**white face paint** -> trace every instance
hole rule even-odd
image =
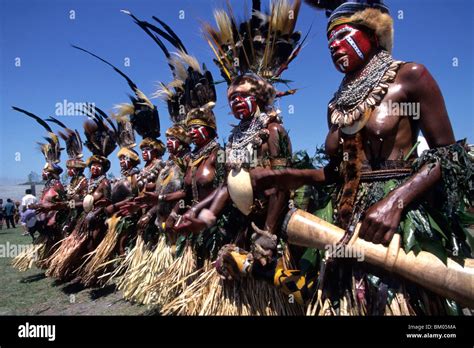
[[[173,149],[176,150],[177,150],[178,146],[178,141],[175,139],[170,139],[170,141],[172,144]]]
[[[351,46],[354,50],[361,60],[364,60],[365,58],[364,54],[362,52],[359,48],[358,46],[351,36],[348,36],[346,39],[346,40]]]
[[[172,137],[168,137],[167,140],[167,146],[168,150],[171,154],[175,154],[176,153],[181,149],[181,144],[176,138]]]
[[[341,26],[337,26],[330,34],[328,43],[332,58],[338,70],[342,72],[347,72],[354,71],[360,68],[366,60],[368,55],[374,47],[375,43],[371,42],[376,39],[373,35],[362,30],[358,29],[350,24],[342,24]]]
[[[203,127],[199,127],[198,130],[198,131],[201,136],[203,140],[207,138],[208,137],[204,134],[203,129]]]

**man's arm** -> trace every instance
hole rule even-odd
[[[420,199],[438,183],[441,178],[441,168],[439,162],[434,166],[429,168],[424,166],[402,185],[395,189],[384,199],[373,205],[366,213],[359,235],[365,239],[377,243],[388,244],[398,228],[403,210],[411,203]],[[420,127],[427,141],[430,148],[446,146],[455,143],[454,136],[442,94],[436,82],[426,68],[419,64],[407,64],[402,72],[401,81],[407,94],[407,99],[411,102],[420,103]]]
[[[250,172],[252,181],[252,185],[255,191],[264,191],[273,188],[280,190],[294,190],[305,185],[320,185],[329,184],[335,182],[338,177],[337,173],[338,163],[339,163],[337,159],[333,159],[325,167],[317,169],[289,169],[273,170],[258,168],[255,169]]]

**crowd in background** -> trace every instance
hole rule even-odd
[[[22,199],[21,202],[17,201],[14,202],[11,198],[7,198],[5,204],[3,199],[0,197],[0,230],[3,229],[4,220],[5,221],[7,229],[16,228],[16,225],[21,224],[24,229],[23,235],[28,235],[27,226],[31,219],[34,218],[34,209],[31,209],[32,206],[38,202],[37,198],[33,195],[31,189],[26,189],[25,194]]]

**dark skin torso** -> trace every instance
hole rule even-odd
[[[215,149],[209,156],[209,157],[200,162],[195,170],[195,179],[197,187],[198,195],[198,201],[201,201],[214,191],[215,187],[213,185],[216,173],[215,171],[216,169],[217,151],[219,150]],[[192,159],[188,167],[184,178],[184,182],[186,194],[186,199],[188,204],[193,198],[192,190],[193,172],[193,168],[191,167]]]
[[[401,67],[394,82],[389,85],[389,90],[383,101],[420,103],[420,114],[418,120],[405,116],[392,116],[383,103],[376,107],[369,121],[361,133],[364,144],[364,159],[372,159],[372,155],[380,156],[381,160],[395,160],[403,158],[413,147],[420,129],[431,148],[444,146],[454,143],[455,139],[441,92],[436,82],[426,68],[422,65],[414,63],[407,63]],[[442,177],[439,164],[430,170],[425,166],[402,185],[391,192],[387,197],[375,204],[367,210],[359,233],[360,237],[375,243],[388,244],[398,227],[403,211],[413,201],[424,198],[430,190]],[[269,188],[273,187],[280,190],[295,189],[305,184],[324,184],[333,182],[339,178],[339,173],[335,170],[342,159],[338,157],[339,140],[341,135],[337,127],[331,126],[326,141],[326,151],[330,158],[330,164],[324,168],[316,170],[288,170],[268,172],[256,171],[252,173],[253,184],[255,189]]]
[[[206,200],[199,205],[199,209],[193,211],[189,211],[184,215],[185,221],[179,226],[178,230],[185,230],[197,232],[205,228],[204,222],[195,218],[197,211],[210,204],[209,210],[217,217],[222,211],[226,205],[230,200],[230,196],[228,192],[227,185],[223,184],[215,192],[210,194]],[[267,209],[263,212],[259,212],[262,218],[261,221],[254,221],[259,225],[263,225],[263,228],[273,234],[277,233],[277,229],[285,208],[287,206],[288,192],[279,191],[269,196]],[[282,125],[276,122],[268,123],[267,129],[268,131],[268,139],[257,149],[257,156],[259,160],[266,158],[282,158],[282,150],[280,147],[280,137],[286,137],[288,144],[288,151],[291,151],[291,144],[286,131]],[[265,169],[271,169],[268,165]]]
[[[95,215],[90,216],[89,223],[90,233],[91,237],[88,244],[87,248],[88,252],[93,251],[100,241],[106,228],[106,226],[103,220],[98,220],[97,215],[105,208],[99,207],[94,207],[92,211],[89,214],[93,213]],[[94,202],[97,202],[103,199],[108,199],[108,193],[110,189],[110,183],[108,179],[103,179],[91,195],[94,197]]]
[[[364,142],[364,160],[371,160],[374,153],[376,157],[380,154],[380,159],[389,160],[396,160],[403,159],[408,153],[416,141],[421,128],[430,147],[444,146],[454,142],[454,137],[445,106],[441,93],[436,83],[426,68],[420,64],[408,63],[401,67],[394,82],[390,85],[387,93],[379,106],[375,108],[367,124],[361,132]],[[390,99],[394,103],[420,103],[420,118],[416,120],[409,116],[394,116],[387,106]],[[326,151],[328,155],[333,156],[337,155],[340,134],[335,126],[332,126],[326,139]]]
[[[263,143],[258,149],[257,154],[258,159],[267,158],[282,158],[282,150],[280,147],[280,138],[283,137],[287,139],[288,146],[288,150],[291,154],[291,143],[287,133],[283,126],[277,122],[268,123],[267,129],[269,132],[268,140]],[[273,234],[276,234],[280,219],[288,200],[289,194],[281,191],[269,196],[268,205],[266,211],[263,228]],[[264,169],[271,169],[271,166],[265,166]]]
[[[39,221],[45,221],[44,226],[50,229],[53,233],[56,229],[56,214],[54,208],[60,198],[60,196],[64,194],[64,187],[57,178],[55,178],[56,182],[50,187],[42,193],[41,199],[39,204],[33,205],[30,207],[35,209],[38,215],[37,217]]]
[[[192,164],[193,160],[189,159],[184,179],[184,191],[178,191],[176,197],[172,197],[175,199],[184,199],[187,207],[192,206],[188,213],[191,212],[193,217],[196,211],[206,207],[211,203],[213,198],[220,188],[214,188],[214,182],[216,175],[216,165],[218,149],[217,147],[209,156],[198,163],[194,170],[194,176],[196,184],[198,197],[193,197],[193,190],[192,186],[193,178],[193,169]],[[179,201],[178,201],[173,209],[165,224],[169,228],[175,229],[178,231],[189,226],[183,224],[177,225],[180,227],[175,226],[176,221],[173,215],[183,208]],[[193,202],[193,199],[197,199],[198,202]],[[183,195],[180,197],[177,195],[179,194]],[[174,240],[175,236],[171,239]]]

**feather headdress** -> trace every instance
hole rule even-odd
[[[373,31],[377,37],[380,46],[391,53],[393,46],[393,37],[394,33],[393,26],[393,20],[389,13],[388,7],[380,0],[304,0],[310,5],[319,9],[325,9],[328,20],[328,25],[327,30],[329,34],[333,28],[339,25],[349,23],[361,25]]]
[[[228,5],[228,11],[220,9],[214,11],[216,27],[211,26],[208,22],[203,25],[203,30],[207,41],[216,57],[215,62],[220,69],[223,77],[229,85],[237,76],[249,73],[256,74],[271,83],[282,82],[280,77],[283,72],[298,54],[304,41],[300,42],[301,33],[294,30],[295,28],[302,0],[296,0],[292,3],[288,0],[273,0],[267,12],[261,11],[261,0],[252,0],[252,15],[248,20],[238,23],[234,16],[232,8]]]
[[[64,129],[62,131],[58,131],[58,135],[63,139],[66,145],[66,151],[69,158],[66,163],[66,167],[71,168],[75,168],[82,169],[86,167],[86,164],[83,160],[83,152],[82,141],[80,136],[77,130],[73,130],[69,128],[63,123],[54,117],[51,117],[45,120],[51,122],[52,122],[58,125]]]
[[[216,92],[212,74],[207,70],[204,64],[201,66],[196,58],[190,55],[183,43],[176,33],[165,22],[154,16],[152,17],[163,29],[151,23],[139,19],[129,11],[121,11],[132,17],[135,23],[150,36],[163,52],[167,60],[173,76],[173,81],[168,84],[161,83],[159,88],[155,95],[163,98],[168,104],[168,108],[171,120],[175,123],[182,123],[186,121],[186,117],[192,110],[204,108],[209,111],[206,115],[206,119],[214,118],[213,125],[215,129],[215,120],[210,105],[216,101]],[[171,53],[163,42],[163,39],[173,46],[176,51]]]
[[[125,156],[136,162],[136,164],[140,163],[139,154],[132,148],[136,147],[134,130],[131,123],[127,117],[121,116],[115,116],[117,124],[117,132],[116,136],[120,149],[117,154],[117,157]]]
[[[97,107],[92,108],[94,109],[87,110],[83,110],[89,119],[84,122],[84,131],[86,138],[84,145],[94,154],[85,162],[89,168],[93,162],[101,163],[104,167],[104,173],[110,168],[110,162],[107,158],[115,149],[117,145],[117,128],[110,119],[107,114]]]
[[[159,139],[161,133],[160,128],[160,121],[158,111],[156,107],[128,76],[108,61],[85,49],[73,45],[73,47],[86,53],[98,59],[111,67],[121,76],[125,79],[134,93],[134,96],[129,96],[131,103],[125,103],[117,105],[119,118],[124,121],[127,115],[132,127],[143,139],[139,147],[150,146],[157,149],[162,153],[164,150],[164,146]],[[125,136],[125,133],[121,136]]]
[[[24,114],[33,119],[37,122],[48,132],[48,136],[43,138],[48,142],[46,143],[38,143],[40,150],[45,158],[46,164],[44,168],[46,170],[53,173],[60,174],[63,170],[57,165],[60,161],[61,150],[63,150],[60,146],[59,139],[57,135],[53,132],[51,128],[43,119],[36,115],[23,109],[13,106],[12,105],[12,109],[19,112]]]

